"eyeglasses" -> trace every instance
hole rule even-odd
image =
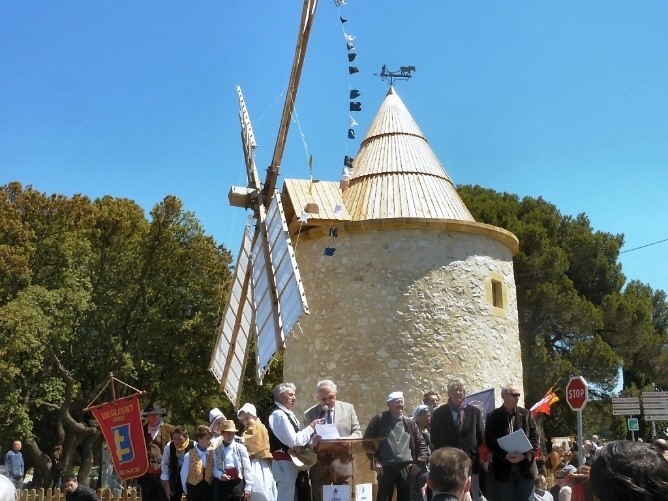
[[[518,393],[509,393],[508,395],[512,397],[520,397],[520,393],[516,392]]]

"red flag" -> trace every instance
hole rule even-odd
[[[529,409],[534,417],[539,413],[543,413],[547,415],[551,413],[550,406],[559,401],[559,397],[555,394],[553,390],[557,383],[555,383],[547,392],[541,400],[540,400]]]
[[[141,412],[138,393],[129,397],[108,402],[90,409],[99,424],[110,451],[116,473],[123,481],[142,476],[148,469],[148,460],[146,452],[146,447],[141,418]]]

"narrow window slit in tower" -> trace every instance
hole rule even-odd
[[[503,284],[499,280],[491,279],[492,293],[492,306],[499,308],[504,308],[503,299]]]

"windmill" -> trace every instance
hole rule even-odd
[[[257,379],[261,381],[276,353],[284,347],[285,340],[301,316],[309,311],[280,197],[275,188],[293,110],[307,46],[318,0],[304,0],[300,25],[290,77],[274,150],[264,184],[260,180],[256,166],[254,153],[257,146],[241,89],[237,86],[240,109],[241,138],[248,178],[248,187],[232,187],[229,194],[230,205],[253,210],[254,230],[246,226],[237,260],[229,299],[220,322],[209,368],[231,401],[238,405],[241,385],[251,343],[254,339],[256,351]]]

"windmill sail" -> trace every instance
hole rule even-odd
[[[305,295],[280,198],[275,188],[293,110],[308,41],[318,0],[304,0],[300,25],[287,92],[273,155],[264,185],[260,181],[254,159],[256,145],[249,117],[240,87],[237,86],[240,108],[241,135],[249,185],[245,188],[232,187],[228,197],[231,205],[253,209],[257,223],[254,234],[246,230],[237,263],[231,294],[220,324],[209,368],[229,398],[238,406],[243,375],[251,341],[255,335],[257,378],[261,381],[277,351],[284,347],[286,338],[302,315],[309,312]]]
[[[272,199],[264,224],[267,232],[262,231],[252,251],[253,271],[253,293],[256,309],[257,342],[256,348],[258,379],[261,380],[276,352],[284,346],[285,340],[300,317],[305,313],[310,313],[290,238],[280,197],[276,191]],[[277,307],[274,312],[271,302],[276,297]],[[267,266],[266,255],[270,255],[271,267]],[[268,253],[263,252],[267,248]]]
[[[245,231],[238,257],[229,298],[219,325],[217,336],[210,364],[210,369],[220,384],[221,389],[225,392],[232,402],[238,405],[239,394],[251,341],[256,335],[254,316],[254,310],[249,269],[252,238],[251,230],[247,227]]]

